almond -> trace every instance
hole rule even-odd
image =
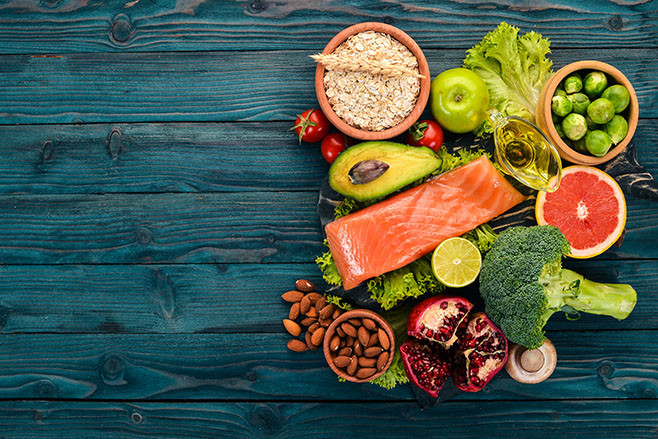
[[[341,338],[345,338],[346,336],[345,332],[340,327],[336,327],[336,332]]]
[[[324,336],[325,332],[325,328],[321,327],[315,331],[312,335],[311,341],[313,345],[317,346],[321,346]]]
[[[359,359],[358,357],[358,362],[359,366],[364,367],[375,367],[377,361],[373,358],[360,357]]]
[[[337,307],[333,304],[329,304],[320,310],[319,314],[320,318],[325,319],[330,319]]]
[[[292,290],[294,291],[289,291],[285,293],[281,296],[284,301],[292,303],[298,302],[304,297],[304,293],[298,291]]]
[[[378,333],[379,343],[385,351],[390,349],[390,341],[388,336],[385,331],[381,328],[379,328]]]
[[[338,350],[340,346],[340,337],[337,335],[335,335],[331,340],[329,345],[330,351],[334,352]]]
[[[300,311],[302,314],[306,314],[309,310],[311,306],[311,304],[310,300],[307,296],[303,296],[300,301]]]
[[[315,290],[315,285],[311,282],[305,279],[300,279],[296,281],[296,285],[295,285],[298,290],[303,292],[305,293],[310,292]]]
[[[372,331],[376,329],[376,325],[374,321],[370,319],[366,318],[365,318],[361,320],[363,324],[368,330]]]
[[[352,336],[348,336],[344,339],[346,340],[346,345],[351,347],[354,346],[355,338],[351,337]]]
[[[316,318],[318,317],[318,313],[316,309],[314,307],[310,307],[308,311],[304,314],[308,317]]]
[[[348,336],[356,338],[357,336],[357,332],[356,328],[349,323],[345,322],[340,325],[343,330]]]
[[[322,295],[316,292],[311,292],[307,294],[307,296],[312,304],[318,303],[317,302],[318,300],[323,297]]]
[[[353,318],[355,319],[349,319],[348,322],[353,326],[356,328],[360,327],[362,324],[360,319]]]
[[[291,351],[298,352],[302,352],[307,350],[308,348],[305,343],[297,339],[292,339],[288,341],[287,346]]]
[[[382,352],[382,353],[378,358],[376,362],[376,367],[378,371],[379,371],[383,370],[387,363],[389,359],[389,353],[387,352]]]
[[[344,368],[348,366],[352,362],[352,358],[348,356],[337,356],[333,361],[335,366],[339,368]]]
[[[320,325],[318,322],[314,322],[308,329],[308,332],[312,333],[317,329],[321,326]]]
[[[341,310],[337,308],[336,308],[334,312],[333,313],[332,318],[333,320],[337,319],[340,315],[341,314]]]
[[[353,346],[354,351],[355,355],[359,357],[363,355],[363,347],[359,341],[356,341]]]
[[[351,363],[347,366],[347,370],[346,370],[349,375],[352,376],[354,375],[357,369],[358,363],[357,365],[357,360],[356,356],[352,356],[351,359]]]
[[[301,333],[301,329],[299,325],[293,321],[289,319],[283,319],[283,324],[288,333],[293,336],[296,337],[300,335]]]
[[[318,311],[318,314],[326,305],[326,299],[323,295],[321,298],[316,301],[315,306],[316,311]]]
[[[353,351],[352,348],[348,347],[344,347],[337,352],[337,355],[342,356],[351,356]]]
[[[330,326],[332,322],[331,321],[331,320],[326,319],[324,320],[320,320],[320,324],[321,326],[326,328]]]
[[[366,343],[366,347],[370,347],[375,346],[379,343],[379,337],[377,333],[375,333],[371,335],[369,340],[367,344]]]
[[[358,338],[361,343],[362,346],[366,346],[368,343],[370,338],[370,334],[367,329],[364,326],[360,326],[358,330]]]
[[[306,331],[305,338],[306,344],[309,350],[315,350],[319,347],[312,343],[312,337],[311,333],[307,332]]]
[[[378,371],[374,368],[362,368],[356,373],[356,377],[360,379],[364,379],[369,377],[376,373]]]
[[[317,319],[308,317],[308,318],[303,319],[301,322],[302,325],[308,327],[312,325],[316,322],[317,322]]]
[[[381,347],[371,347],[364,350],[364,355],[367,357],[375,357],[379,355],[384,351]]]
[[[300,305],[298,302],[294,303],[293,303],[290,309],[289,314],[289,319],[291,320],[295,320],[299,317],[300,313]]]

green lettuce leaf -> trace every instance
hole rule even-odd
[[[342,279],[338,271],[337,267],[330,251],[329,250],[317,257],[315,261],[319,268],[322,273],[323,278],[327,284],[332,285],[342,285]],[[328,247],[328,243],[326,239],[324,241],[324,245]]]
[[[533,122],[536,105],[541,91],[552,73],[552,61],[546,57],[550,52],[550,41],[534,31],[521,36],[517,35],[520,29],[503,22],[493,31],[488,33],[481,42],[468,50],[462,65],[478,74],[486,83],[490,96],[490,104],[504,115],[517,115]],[[493,130],[488,122],[475,131],[479,135]]]

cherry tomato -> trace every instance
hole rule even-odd
[[[352,144],[349,138],[343,134],[338,132],[327,135],[322,141],[321,146],[321,152],[324,158],[327,162],[331,164],[337,157],[337,156],[349,146]]]
[[[443,143],[444,136],[443,131],[438,123],[432,120],[421,120],[412,125],[407,132],[406,137],[407,143],[414,146],[425,146],[431,148],[434,152],[438,152]]]
[[[303,141],[311,143],[319,142],[321,140],[330,132],[331,125],[325,115],[319,109],[310,109],[297,116],[294,127],[290,130],[295,130],[299,138],[299,144]]]

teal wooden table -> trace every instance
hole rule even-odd
[[[586,316],[574,323],[556,315],[547,328],[560,354],[557,369],[549,380],[536,386],[520,385],[505,375],[476,394],[462,394],[431,409],[419,410],[407,385],[388,391],[372,385],[340,383],[317,352],[289,353],[280,321],[288,312],[279,296],[299,277],[320,281],[313,259],[323,251],[316,209],[317,191],[327,169],[316,146],[299,146],[289,128],[296,113],[317,105],[313,87],[314,64],[307,56],[321,50],[336,32],[359,21],[384,21],[407,31],[424,49],[433,75],[459,65],[466,51],[502,20],[551,38],[555,67],[584,58],[610,62],[629,76],[638,93],[642,115],[636,136],[640,162],[658,176],[658,1],[551,0],[539,1],[373,1],[1,0],[0,17],[0,438],[102,437],[323,438],[335,437],[548,438],[658,438],[658,205],[628,197],[628,230],[623,246],[576,266],[586,275],[605,281],[633,283],[639,294],[638,306],[626,321]]]

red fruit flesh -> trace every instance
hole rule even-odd
[[[466,318],[473,306],[469,301],[463,298],[438,295],[427,299],[421,302],[414,307],[410,314],[407,327],[408,335],[421,339],[424,339],[439,343],[444,349],[450,349],[458,339],[460,334],[466,327]]]
[[[452,376],[457,387],[464,391],[476,392],[482,389],[504,366],[508,356],[508,342],[502,331],[492,323],[485,313],[479,312],[471,315],[465,332],[459,341],[454,358]]]
[[[450,362],[438,346],[432,343],[412,338],[408,338],[400,347],[401,356],[407,377],[416,385],[433,397],[437,397],[439,391],[447,380],[450,375]]]

